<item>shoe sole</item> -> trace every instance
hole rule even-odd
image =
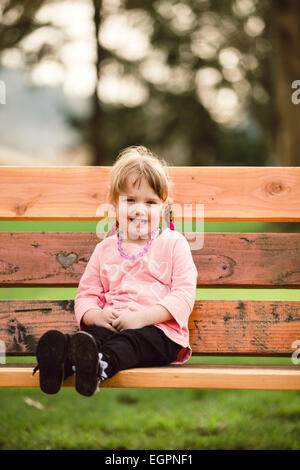
[[[36,355],[39,368],[39,373],[40,387],[43,392],[49,394],[56,394],[61,388],[64,376],[64,362],[67,352],[67,341],[65,335],[61,332],[57,330],[49,330],[41,337],[37,346]]]
[[[72,336],[70,345],[71,351],[72,361],[75,366],[75,387],[78,393],[85,396],[92,396],[96,390],[98,383],[98,377],[97,375],[99,364],[98,348],[93,336],[86,332],[81,331]]]

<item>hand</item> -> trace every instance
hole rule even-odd
[[[128,329],[132,329],[141,328],[148,325],[147,318],[142,309],[141,311],[135,312],[127,310],[118,312],[118,317],[112,321],[112,327],[117,329],[119,332]]]
[[[91,309],[86,312],[85,313],[82,319],[83,323],[87,326],[94,325],[103,327],[115,332],[119,331],[112,326],[112,322],[117,318],[120,313],[116,310],[110,307],[104,307],[104,309]]]

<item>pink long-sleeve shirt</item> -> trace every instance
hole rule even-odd
[[[137,313],[143,309],[159,304],[165,307],[174,318],[161,323],[153,323],[156,327],[161,329],[170,339],[183,346],[173,364],[185,363],[190,358],[192,351],[189,341],[188,319],[194,307],[197,281],[197,270],[193,260],[189,244],[185,237],[179,232],[165,228],[159,236],[153,239],[148,252],[141,257],[133,261],[122,257],[118,250],[118,239],[116,234],[106,238],[97,244],[89,260],[79,283],[78,289],[74,304],[75,316],[80,328],[85,329],[81,321],[84,313],[90,309],[109,306],[115,309],[136,311]],[[124,250],[128,255],[137,254],[142,250],[140,245],[132,243],[124,245]]]

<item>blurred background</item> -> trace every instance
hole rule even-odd
[[[123,147],[140,144],[145,145],[175,166],[229,166],[299,166],[300,134],[297,129],[300,118],[300,62],[299,46],[300,2],[296,0],[143,0],[0,0],[0,165],[110,165]]]
[[[299,166],[300,131],[300,0],[30,0],[0,0],[0,165],[40,166],[63,165],[111,165],[121,150],[130,145],[145,145],[169,162],[170,166]],[[300,421],[299,391],[156,389],[104,389],[86,402],[72,389],[65,388],[55,396],[48,396],[37,389],[2,389],[0,393],[0,449],[299,449]],[[300,300],[300,289],[281,289],[197,288],[196,300]],[[0,231],[95,232],[97,221],[26,221],[2,220]],[[262,222],[204,222],[204,232],[300,232],[300,223]],[[0,299],[74,299],[78,288],[10,287],[0,288]],[[191,357],[190,362],[212,362],[291,363],[290,358]],[[32,363],[35,358],[18,358]]]

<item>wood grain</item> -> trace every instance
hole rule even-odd
[[[170,176],[171,192],[175,223],[183,220],[182,209],[189,204],[193,212],[184,220],[209,221],[265,221],[300,222],[300,167],[170,167],[166,170]],[[300,337],[300,302],[286,301],[207,301],[196,301],[189,320],[190,340],[194,355],[218,355],[291,356]],[[19,167],[1,166],[0,171],[0,220],[86,220],[97,221],[114,220],[114,210],[99,211],[108,200],[108,186],[111,167]],[[198,287],[300,287],[300,234],[205,233],[203,246],[191,251],[198,270]],[[77,286],[92,252],[99,240],[95,233],[2,233],[0,235],[0,282],[2,286]],[[103,383],[103,387],[154,387],[300,390],[300,369],[296,366],[207,365],[186,364],[165,367],[132,369],[122,371]],[[73,300],[1,300],[0,305],[0,340],[8,355],[34,355],[39,337],[48,329],[59,329],[68,334],[79,330],[75,321]],[[0,386],[39,386],[38,373],[32,377],[32,367],[6,367],[0,365]],[[74,387],[74,378],[69,378],[64,385]],[[197,213],[197,203],[204,211],[204,218]]]
[[[191,250],[194,261],[198,271],[197,287],[232,287],[239,286],[243,287],[294,288],[300,288],[300,233],[205,233],[203,248],[196,250]],[[95,246],[102,241],[95,233],[19,232],[0,232],[0,285],[5,286],[77,286]]]
[[[195,355],[205,354],[269,356],[290,356],[294,350],[292,345],[296,340],[300,340],[300,302],[294,301],[246,301],[242,300],[232,301],[196,300],[189,322],[190,342]]]
[[[294,366],[262,365],[258,366],[246,364],[238,365],[185,364],[160,367],[137,368],[120,371],[112,377],[102,382],[101,388],[177,388],[210,389],[241,389],[264,390],[300,390],[300,367]],[[32,376],[32,367],[0,367],[0,382],[2,387],[39,387],[39,372]],[[74,375],[64,381],[63,387],[75,387]]]
[[[236,301],[204,300],[195,302],[194,309],[189,320],[190,342],[194,355],[224,355],[290,356],[294,350],[293,345],[294,341],[300,340],[300,302],[294,301]],[[75,321],[73,300],[13,300],[11,301],[0,301],[0,340],[5,342],[7,355],[30,355],[35,354],[37,342],[40,336],[49,329],[59,329],[65,333],[73,333],[77,331],[77,325]]]
[[[300,222],[300,167],[168,167],[167,171],[170,177],[172,202],[183,210],[183,204],[192,204],[192,220],[196,220],[196,204],[204,204],[204,221],[275,221]],[[108,201],[108,186],[111,170],[111,166],[49,167],[27,167],[1,166],[0,171],[0,185],[1,189],[0,208],[0,220],[102,220],[106,215],[97,215],[97,210],[101,204]],[[174,215],[175,221],[182,219],[175,211]]]

